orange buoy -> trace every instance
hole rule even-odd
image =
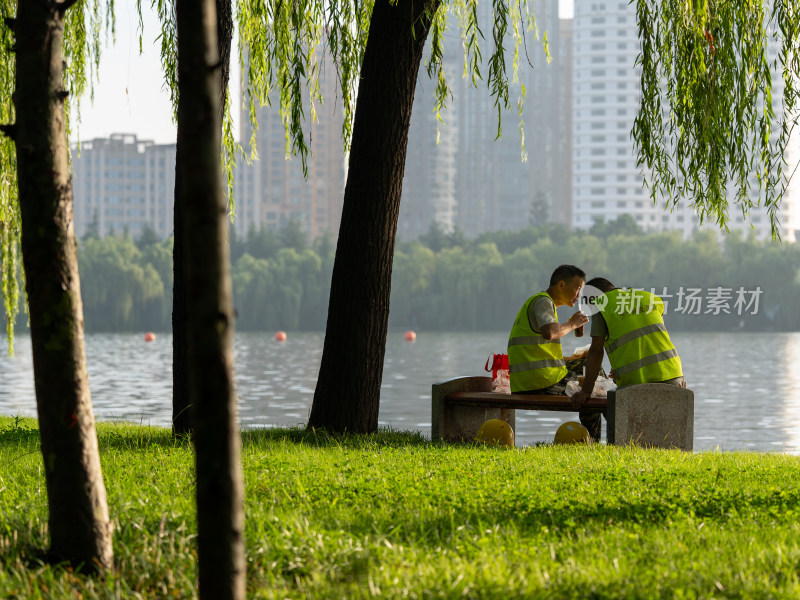
[[[415,341],[416,337],[416,333],[414,331],[410,330],[405,333],[405,337],[404,335],[406,341],[411,342]]]
[[[156,337],[156,335],[152,332],[147,332],[144,337],[145,342],[150,342],[155,341]]]
[[[287,340],[287,336],[286,332],[282,331],[278,331],[275,335],[275,340],[279,342],[283,342]]]

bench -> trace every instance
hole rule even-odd
[[[583,407],[600,411],[606,410],[607,422],[607,443],[626,445],[631,442],[641,446],[675,448],[693,450],[693,394],[691,390],[665,384],[639,384],[611,390],[607,398],[590,398]],[[432,384],[432,439],[440,439],[451,442],[467,442],[473,440],[480,426],[488,419],[500,419],[507,422],[515,430],[515,410],[560,411],[577,413],[566,396],[508,394],[491,392],[491,377],[474,376],[456,378]]]

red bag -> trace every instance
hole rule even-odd
[[[507,354],[493,354],[488,357],[485,367],[485,371],[490,372],[491,370],[493,380],[497,379],[499,369],[500,370],[505,370],[507,375],[509,368],[509,360]],[[492,364],[491,369],[489,366],[490,360]]]

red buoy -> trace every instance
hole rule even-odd
[[[156,335],[152,332],[147,332],[144,337],[145,342],[150,342],[155,341],[156,337]]]
[[[279,342],[285,342],[287,338],[287,336],[286,332],[282,331],[278,331],[275,335],[275,340]]]
[[[405,340],[409,342],[414,342],[416,338],[416,334],[414,331],[410,330],[405,333]]]

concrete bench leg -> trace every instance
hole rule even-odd
[[[432,389],[432,440],[440,439],[450,442],[472,441],[482,424],[489,419],[500,419],[509,423],[513,431],[515,427],[515,409],[510,409],[451,406],[446,403],[445,398],[450,392],[491,392],[491,377],[472,376],[456,378],[433,384]]]
[[[625,386],[608,392],[607,433],[607,444],[625,445],[632,442],[639,446],[669,448],[676,448],[689,451],[693,451],[694,396],[691,390],[668,384],[655,383]]]

